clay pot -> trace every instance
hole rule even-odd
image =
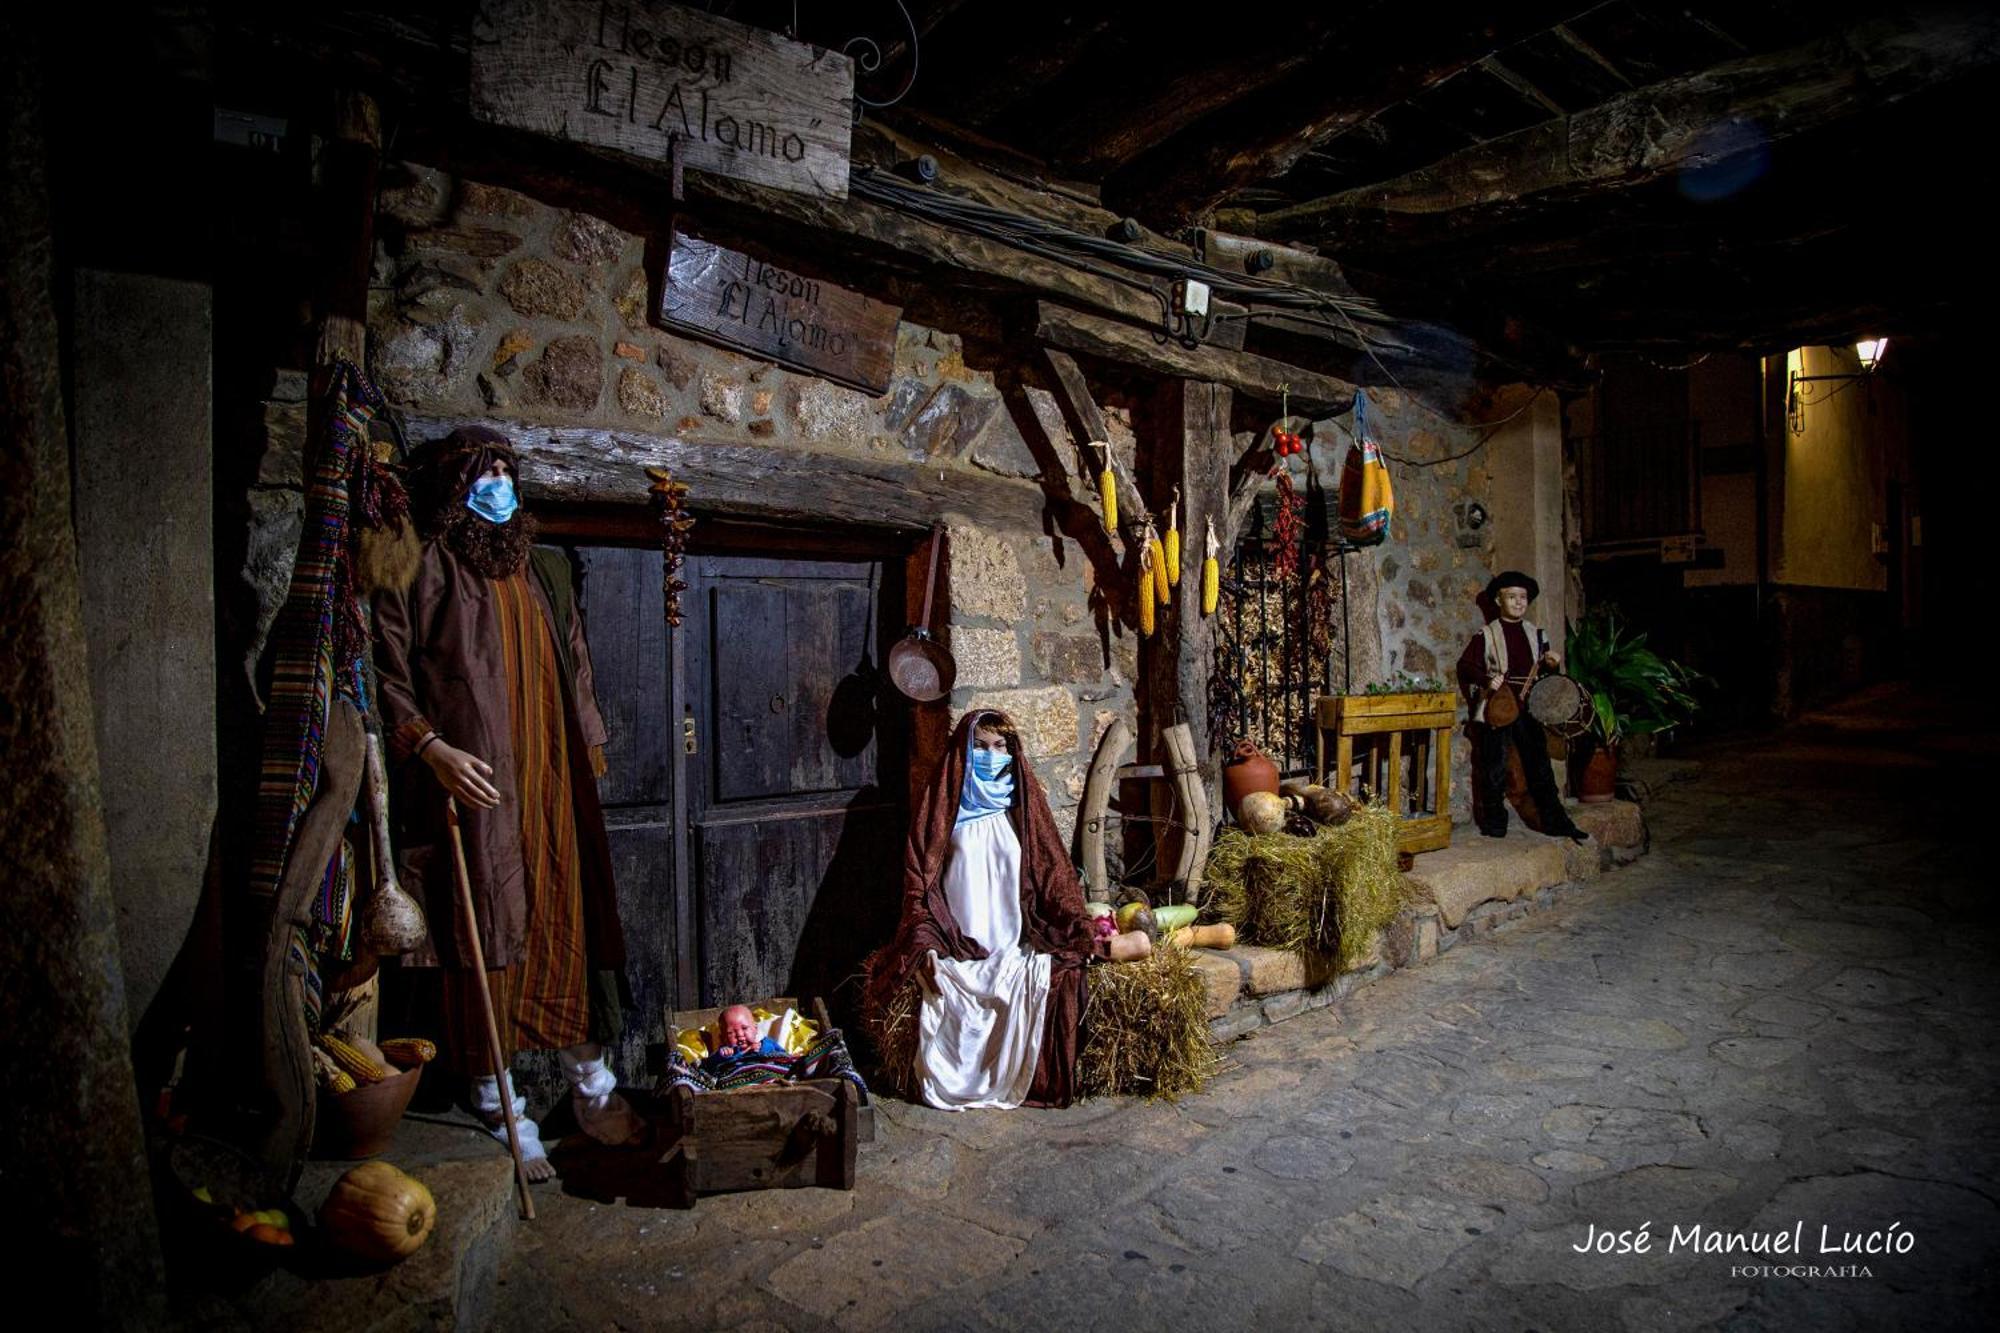
[[[1618,763],[1615,749],[1600,744],[1593,748],[1578,780],[1578,800],[1584,803],[1606,803],[1615,799]]]
[[[1243,797],[1253,792],[1262,792],[1278,795],[1280,786],[1278,769],[1274,762],[1262,753],[1252,741],[1245,739],[1238,743],[1230,759],[1226,760],[1222,772],[1225,805],[1241,820],[1240,807]]]
[[[375,1156],[387,1150],[422,1075],[422,1065],[394,1073],[373,1085],[364,1085],[342,1095],[321,1091],[315,1121],[315,1152],[320,1157],[352,1160]]]

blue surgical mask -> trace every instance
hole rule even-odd
[[[466,500],[467,507],[482,518],[495,524],[504,524],[516,513],[518,503],[512,479],[507,477],[482,476],[472,486]]]
[[[1005,753],[986,749],[975,749],[972,756],[975,772],[980,778],[990,781],[1004,773],[1011,763],[1011,756]]]

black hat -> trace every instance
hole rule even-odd
[[[1515,570],[1508,570],[1495,575],[1485,587],[1484,596],[1490,600],[1495,600],[1500,590],[1516,587],[1525,589],[1531,602],[1539,595],[1539,585],[1533,577]]]

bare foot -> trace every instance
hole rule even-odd
[[[523,1164],[523,1172],[529,1183],[543,1183],[556,1177],[555,1168],[546,1156],[528,1157],[524,1155]]]

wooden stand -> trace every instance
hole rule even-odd
[[[1449,847],[1451,837],[1450,796],[1450,738],[1457,721],[1457,700],[1449,691],[1398,694],[1323,696],[1316,701],[1317,775],[1322,784],[1352,794],[1358,786],[1399,815],[1398,850],[1412,853]],[[1329,765],[1329,736],[1334,738]],[[1357,753],[1362,766],[1356,775]]]

